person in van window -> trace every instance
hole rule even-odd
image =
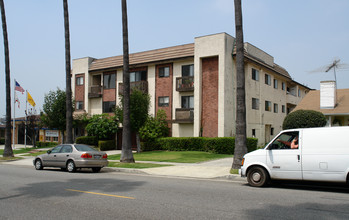
[[[298,149],[298,136],[299,135],[295,136],[291,142],[280,140],[282,139],[278,139],[276,140],[288,146],[292,149]]]

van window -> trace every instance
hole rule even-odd
[[[299,132],[285,132],[287,133],[283,133],[276,138],[269,146],[268,149],[270,150],[274,150],[291,149],[298,149],[298,142]]]

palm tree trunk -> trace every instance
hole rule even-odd
[[[133,163],[135,162],[133,156],[132,152],[131,137],[130,111],[130,88],[129,65],[129,56],[128,35],[127,12],[127,5],[126,0],[122,0],[122,16],[123,38],[123,100],[124,98],[123,107],[123,120],[122,147],[122,151],[121,155],[120,162]]]
[[[70,39],[69,24],[69,20],[68,5],[67,0],[63,0],[64,13],[64,17],[65,39],[65,49],[66,71],[66,122],[66,132],[67,134],[66,143],[73,143],[72,124],[73,119],[72,114],[72,99],[71,78],[71,63],[70,58],[71,60],[70,53]]]
[[[244,60],[244,47],[243,32],[242,17],[241,0],[234,0],[235,12],[235,17],[236,39],[236,60],[237,80],[236,78],[237,84],[237,98],[236,96],[237,101],[236,130],[236,134],[234,154],[234,158],[232,166],[233,169],[239,169],[241,166],[241,162],[244,155],[247,151],[246,140],[246,113],[245,90],[245,83]]]
[[[6,95],[6,120],[5,141],[5,146],[3,154],[3,157],[14,157],[13,152],[11,146],[11,110],[10,79],[10,66],[9,55],[8,38],[6,20],[5,9],[3,0],[0,0],[1,13],[2,23],[3,33],[4,45],[5,67],[5,73]]]

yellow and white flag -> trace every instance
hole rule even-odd
[[[35,107],[36,103],[35,102],[28,91],[27,92],[27,99],[28,103],[34,107]]]

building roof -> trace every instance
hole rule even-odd
[[[349,89],[338,89],[337,92],[337,104],[334,109],[320,109],[320,90],[315,90],[309,91],[293,111],[300,110],[300,109],[307,110],[313,110],[321,112],[325,115],[338,115],[349,114]]]
[[[170,47],[159,49],[142,52],[130,54],[129,57],[129,64],[132,65],[143,64],[152,62],[156,62],[166,60],[181,59],[179,58],[194,57],[194,44],[192,43],[183,45]],[[115,68],[123,66],[123,55],[111,57],[101,59],[97,59],[92,62],[89,68],[90,71],[105,69]]]

